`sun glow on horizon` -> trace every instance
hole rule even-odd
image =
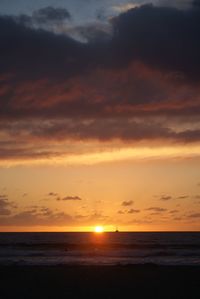
[[[94,229],[95,233],[103,233],[104,231],[104,230],[103,226],[96,226]]]

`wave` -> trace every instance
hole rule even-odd
[[[67,264],[94,265],[138,264],[146,264],[150,263],[168,265],[200,265],[200,234],[193,233],[181,234],[142,233],[138,234],[126,233],[113,234],[107,233],[97,237],[93,234],[57,234],[53,233],[43,234],[38,233],[28,234],[24,234],[4,234],[0,241],[0,265],[8,264],[39,265],[43,264],[48,265]]]

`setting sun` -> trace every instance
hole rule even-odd
[[[94,229],[96,233],[100,233],[104,232],[104,228],[101,226],[96,226],[95,229]]]

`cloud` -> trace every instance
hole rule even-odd
[[[200,44],[196,39],[197,34],[199,33],[200,27],[198,19],[199,17],[199,10],[191,9],[184,11],[173,8],[161,7],[156,7],[150,4],[151,5],[145,5],[122,14],[114,20],[114,26],[116,30],[116,39],[117,45],[121,48],[117,48],[121,53],[121,62],[127,62],[126,61],[136,57],[141,60],[152,66],[157,67],[163,70],[175,70],[180,72],[186,76],[190,80],[196,80],[200,74],[195,64],[198,60],[197,47],[199,50]],[[184,34],[185,30],[193,35],[189,37]],[[147,39],[146,35],[147,31],[149,34]],[[194,44],[197,48],[195,49]]]
[[[177,199],[186,199],[190,197],[187,195],[181,195],[183,196],[178,196]]]
[[[103,214],[102,212],[98,211],[94,211],[90,214],[83,214],[85,215],[77,214],[75,217],[75,218],[78,222],[80,225],[81,223],[83,224],[87,223],[87,225],[89,224],[96,225],[97,222],[105,223],[105,222],[107,223],[108,222],[110,217]]]
[[[94,211],[89,214],[85,215],[71,215],[65,212],[56,209],[56,210],[45,206],[33,205],[34,206],[25,207],[22,211],[15,213],[5,213],[0,214],[0,226],[27,226],[25,227],[34,226],[48,226],[50,227],[55,226],[59,226],[78,225],[76,226],[92,224],[93,225],[99,221],[103,222],[107,222],[110,218],[102,213],[103,212]],[[1,210],[1,200],[0,202],[0,212]]]
[[[62,198],[58,197],[57,200],[68,201],[79,201],[83,199],[78,196],[66,196]]]
[[[88,23],[84,25],[83,24],[70,27],[64,29],[64,31],[62,27],[62,33],[74,38],[74,39],[83,43],[93,43],[91,44],[99,43],[97,44],[108,42],[112,39],[112,27],[110,24],[106,23],[99,22],[94,22]]]
[[[56,226],[54,225],[63,226],[68,225],[74,222],[73,217],[63,212],[55,212],[52,210],[48,208],[44,207],[35,207],[35,208],[28,210],[23,211],[15,214],[14,215],[6,214],[7,217],[0,217],[0,225],[5,226]]]
[[[161,201],[167,201],[172,199],[172,196],[166,195],[162,195],[160,198]]]
[[[48,195],[48,196],[52,196],[53,197],[58,196],[58,193],[53,192],[49,192]]]
[[[0,200],[7,200],[8,199],[8,195],[6,194],[0,194]]]
[[[179,211],[175,209],[176,210],[172,210],[168,212],[171,214],[175,214],[179,212]]]
[[[184,219],[181,217],[174,217],[173,219],[176,221],[180,221]]]
[[[132,208],[128,210],[120,210],[119,209],[118,214],[133,214],[140,213],[140,210],[138,209],[134,209]],[[130,206],[130,204],[128,205],[123,205],[126,206]]]
[[[129,214],[140,213],[140,210],[138,209],[131,209],[126,212]]]
[[[192,5],[195,7],[200,8],[200,1],[198,0],[193,0]]]
[[[89,223],[93,224],[97,221],[105,221],[109,218],[108,217],[98,213],[96,213],[89,215],[85,215],[72,216],[64,212],[55,212],[52,210],[45,207],[41,209],[37,208],[23,211],[13,215],[9,215],[7,214],[6,216],[0,217],[0,225],[3,226],[50,226],[48,227],[54,226],[58,226],[79,225],[84,225]]]
[[[30,16],[25,16],[18,18],[11,16],[0,16],[0,35],[2,47],[0,49],[0,129],[2,134],[0,156],[1,161],[10,160],[48,159],[70,153],[88,149],[82,149],[88,141],[101,143],[106,142],[116,142],[119,148],[127,144],[131,146],[142,143],[148,145],[153,143],[157,145],[192,144],[200,142],[200,124],[199,120],[200,106],[200,73],[199,60],[200,44],[199,40],[200,30],[200,11],[196,5],[187,10],[149,5],[144,5],[129,10],[112,19],[108,27],[96,23],[71,29],[85,37],[85,43],[73,39],[68,27],[65,34],[28,25],[28,20],[32,22],[34,17],[38,24],[49,24],[53,26],[58,22],[68,20],[70,16],[68,11],[51,7],[43,8]],[[71,145],[77,146],[78,142],[82,146],[74,150]]]
[[[120,13],[126,12],[127,11],[131,9],[139,6],[138,4],[130,3],[126,3],[124,4],[120,4],[112,6],[112,9],[117,12]]]
[[[181,9],[186,10],[186,9],[190,9],[193,4],[190,2],[193,0],[158,0],[154,3],[159,7],[168,7]]]
[[[156,207],[150,207],[145,210],[150,211],[151,211],[160,213],[161,211],[161,213],[167,211],[167,209],[166,208]]]
[[[177,133],[170,129],[162,126],[162,124],[154,119],[146,119],[146,123],[142,120],[135,119],[130,117],[130,118],[112,119],[114,118],[100,119],[81,119],[74,122],[72,118],[48,121],[48,120],[43,121],[38,128],[36,121],[31,125],[26,121],[20,124],[16,122],[12,123],[17,126],[11,128],[11,124],[4,123],[0,123],[0,126],[7,136],[11,139],[9,145],[8,140],[4,145],[2,142],[2,154],[9,156],[9,150],[6,155],[7,150],[13,143],[12,139],[15,133],[20,140],[24,137],[26,142],[34,140],[39,142],[44,141],[62,141],[73,140],[77,141],[84,140],[93,140],[106,141],[119,140],[129,142],[135,142],[149,140],[157,141],[161,140],[176,141],[183,143],[197,142],[200,134],[197,130],[193,130]],[[25,154],[28,149],[22,144],[21,148],[18,144],[18,150],[24,151]],[[48,151],[46,148],[46,155],[48,155]],[[14,154],[14,149],[12,149],[12,150]]]
[[[126,207],[129,206],[133,205],[134,201],[132,200],[128,200],[130,201],[123,201],[121,205]]]
[[[88,215],[86,215],[87,223],[95,223],[99,221],[104,222],[109,220],[109,216],[104,215],[102,212],[98,212],[96,211]]]
[[[18,16],[13,16],[12,18],[17,24],[21,24],[28,28],[37,29],[41,29],[46,30],[57,33],[62,32],[63,28],[71,18],[71,16],[68,10],[64,8],[57,8],[49,6],[33,11],[32,16],[23,14]]]
[[[188,218],[200,218],[200,213],[193,213],[189,215],[188,214]]]
[[[129,224],[143,225],[147,224],[151,224],[153,221],[149,218],[150,219],[146,218],[144,219],[134,219],[130,221],[129,220]]]
[[[8,201],[7,195],[3,194],[1,194],[0,197],[0,216],[6,216],[11,214],[11,209],[13,206],[13,204]]]
[[[20,93],[25,96],[24,91],[30,91],[31,87],[34,88],[35,84],[38,84],[38,91],[44,88],[46,80],[57,79],[63,79],[67,77],[82,68],[81,65],[83,63],[84,49],[80,44],[71,39],[66,36],[57,35],[43,30],[38,30],[26,27],[22,24],[15,22],[12,17],[2,17],[1,15],[0,19],[2,43],[4,41],[4,46],[1,50],[1,55],[4,55],[5,60],[1,62],[1,84],[7,82],[12,83],[11,88],[12,89],[16,83]],[[12,52],[12,60],[10,55],[6,54],[8,50]],[[5,94],[7,92],[6,85],[3,84]],[[56,80],[53,85],[55,89]],[[19,68],[20,65],[24,67]],[[20,104],[21,106],[24,98]],[[69,69],[70,65],[72,69]]]

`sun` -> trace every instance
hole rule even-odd
[[[95,232],[98,233],[103,233],[104,231],[104,230],[103,226],[96,226],[94,229]]]

